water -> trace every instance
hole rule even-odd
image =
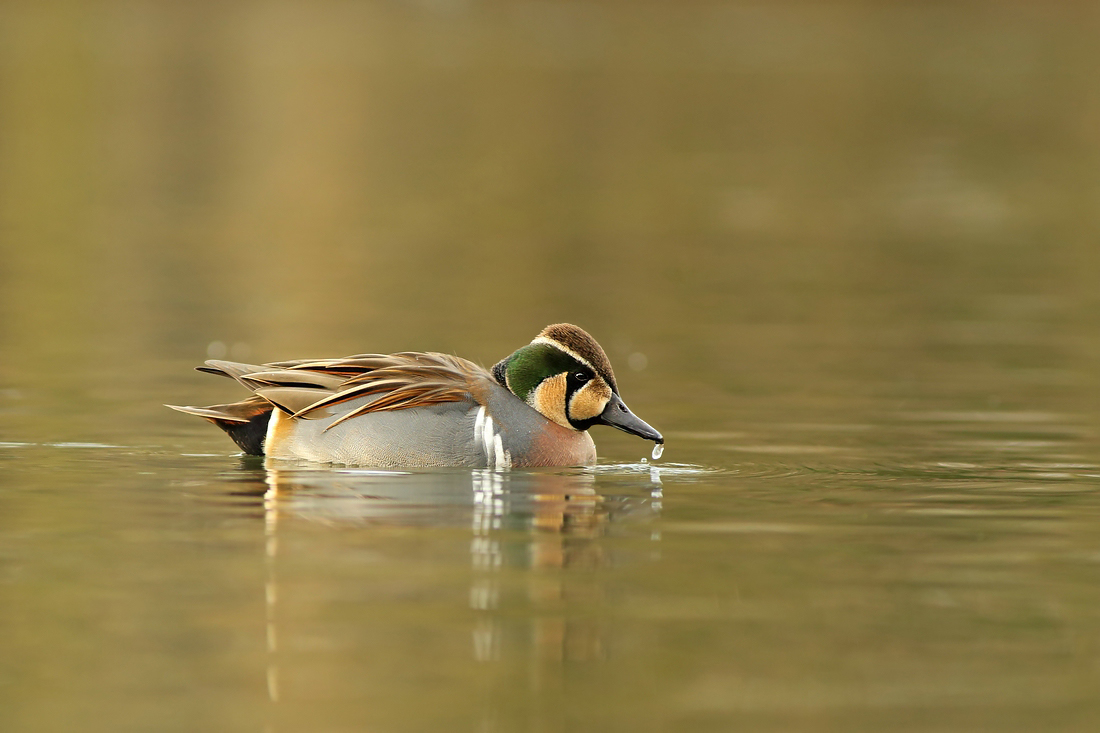
[[[0,731],[729,731],[970,731],[1093,730],[1100,722],[1100,423],[1100,356],[1093,83],[1100,16],[1088,8],[781,6],[682,3],[623,8],[593,4],[104,4],[89,6],[0,5],[0,538]],[[207,356],[259,362],[412,349],[446,351],[490,365],[559,320],[581,324],[607,348],[625,403],[668,439],[667,455],[645,460],[646,442],[605,427],[592,430],[602,459],[593,470],[491,471],[266,470],[207,423],[160,406],[237,400],[235,385],[192,371]]]

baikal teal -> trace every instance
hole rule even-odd
[[[585,330],[570,324],[555,324],[544,328],[533,341],[487,370],[457,356],[428,352],[364,354],[339,359],[290,361],[256,365],[210,359],[198,370],[233,378],[253,394],[243,401],[205,407],[169,406],[208,419],[223,429],[247,454],[264,455],[270,460],[290,459],[358,466],[491,468],[594,465],[597,451],[587,430],[596,425],[608,425],[663,445],[662,435],[631,412],[620,398],[612,367],[602,347]]]

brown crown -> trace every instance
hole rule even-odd
[[[548,325],[538,336],[547,338],[560,344],[587,361],[617,394],[617,386],[610,362],[602,348],[591,335],[577,326],[565,323]]]

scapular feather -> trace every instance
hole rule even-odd
[[[406,409],[471,399],[470,380],[484,370],[461,358],[439,353],[401,352],[392,355],[364,354],[329,360],[300,360],[254,365],[210,359],[199,370],[233,378],[253,392],[255,401],[266,406],[273,405],[295,418],[313,419],[330,415],[329,407],[355,399],[379,394],[376,399],[344,416],[335,424],[351,417],[377,411]],[[208,408],[184,408],[192,413],[206,417],[241,422],[248,419],[211,413],[224,405]]]

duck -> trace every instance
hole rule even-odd
[[[362,354],[333,359],[284,361],[257,365],[211,359],[196,370],[233,379],[252,394],[242,401],[203,407],[166,405],[172,409],[207,419],[226,432],[245,454],[265,457],[270,463],[291,461],[365,467],[462,467],[488,469],[595,465],[596,449],[588,429],[604,424],[663,446],[664,436],[629,410],[621,397],[607,353],[589,333],[574,324],[560,323],[547,326],[529,343],[487,369],[457,356],[433,352],[402,352],[390,354]]]

